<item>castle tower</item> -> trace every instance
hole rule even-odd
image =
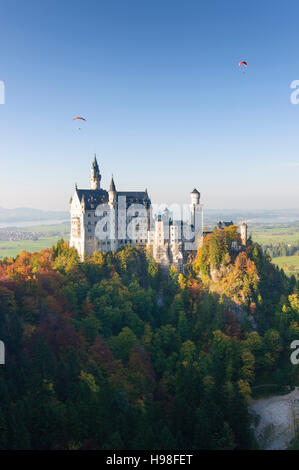
[[[170,264],[169,255],[169,236],[165,232],[165,227],[161,215],[159,215],[157,220],[155,221],[155,225],[153,245],[153,257],[167,270]],[[169,227],[166,229],[169,230]]]
[[[92,164],[90,180],[91,184],[91,189],[100,189],[101,177],[101,175],[99,169],[97,160],[95,154],[94,160]]]
[[[246,223],[244,221],[240,226],[240,233],[242,245],[246,247],[247,245],[247,231],[248,227]]]
[[[193,226],[194,228],[196,225],[196,213],[199,209],[200,197],[200,193],[196,190],[198,189],[194,189],[191,193],[191,203],[190,207],[191,217],[191,223]]]
[[[111,209],[110,212],[110,235],[111,249],[115,251],[118,247],[118,221],[117,198],[117,194],[115,185],[114,180],[112,175],[111,181],[108,193],[108,203]]]
[[[191,228],[194,233],[194,240],[196,248],[189,248],[195,250],[197,250],[202,242],[203,232],[203,213],[202,208],[200,204],[200,194],[197,189],[193,189],[191,193],[191,203],[190,207],[191,217]],[[186,249],[187,244],[184,248]]]
[[[116,189],[113,177],[113,174],[112,177],[108,193],[109,195],[109,203],[110,205],[115,206],[116,202]]]

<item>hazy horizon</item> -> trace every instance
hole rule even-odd
[[[246,208],[242,207],[236,208],[228,208],[218,207],[214,208],[203,205],[204,210],[211,212],[235,212],[244,213],[246,212],[255,214],[259,213],[270,212],[279,212],[280,214],[284,211],[299,211],[299,207],[294,207],[284,208],[280,209],[276,207],[268,208]],[[54,213],[69,213],[68,209],[59,209],[53,210],[49,209],[44,209],[39,207],[35,207],[19,206],[8,208],[10,207],[4,207],[0,206],[0,210],[9,211],[15,211],[13,210],[19,211],[24,210],[24,211],[28,210],[45,212]],[[155,204],[161,204],[157,202],[151,201]],[[184,203],[188,204],[188,201],[185,201]]]

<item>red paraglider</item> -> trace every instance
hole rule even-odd
[[[246,71],[247,70],[247,66],[248,66],[246,61],[241,61],[239,62],[239,66],[242,70],[243,75]]]

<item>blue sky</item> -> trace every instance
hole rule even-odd
[[[66,210],[75,182],[81,187],[89,187],[89,174],[93,153],[97,152],[104,187],[108,186],[112,172],[118,190],[143,190],[146,186],[154,202],[177,203],[189,202],[189,193],[195,187],[202,192],[202,201],[207,208],[290,208],[299,206],[299,105],[290,104],[290,83],[299,78],[299,5],[297,1],[254,0],[244,1],[110,0],[60,1],[2,0],[0,20],[0,78],[6,85],[6,104],[0,106],[0,206],[9,208],[22,206],[58,210]],[[79,132],[71,118],[80,115],[87,118],[86,124]],[[237,66],[240,59],[248,62],[248,72],[243,75]]]

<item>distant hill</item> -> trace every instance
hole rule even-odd
[[[7,209],[0,207],[0,224],[11,223],[15,223],[31,221],[59,220],[63,221],[69,219],[69,213],[62,211],[46,211],[37,209],[27,208],[21,208]]]
[[[231,220],[237,224],[244,221],[249,224],[260,223],[287,223],[299,220],[299,209],[251,209],[246,210],[228,209],[219,210],[217,209],[204,209],[204,224],[208,226],[213,226],[220,220],[230,221]]]

